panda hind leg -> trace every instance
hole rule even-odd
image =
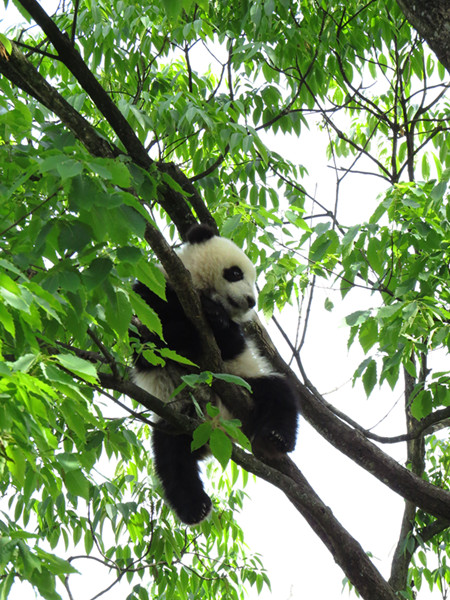
[[[195,525],[204,520],[210,513],[212,506],[211,500],[204,490],[200,476],[198,462],[206,455],[200,451],[191,452],[191,437],[187,435],[172,435],[160,430],[154,430],[152,436],[152,443],[155,469],[164,491],[165,498],[180,520],[187,525]]]
[[[254,450],[266,453],[274,450],[283,453],[287,453],[294,450],[296,443],[298,423],[298,411],[295,391],[285,377],[278,375],[246,379],[252,388],[254,405],[247,427],[248,435],[252,438]]]

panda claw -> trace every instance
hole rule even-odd
[[[269,438],[271,442],[279,451],[283,452],[287,452],[288,450],[288,446],[287,442],[283,436],[278,432],[276,430],[272,430],[269,434]]]
[[[295,447],[295,440],[291,440],[282,435],[278,430],[273,429],[266,432],[261,435],[258,444],[258,440],[254,440],[257,442],[257,447],[261,449],[265,454],[270,448],[284,454],[292,451]]]

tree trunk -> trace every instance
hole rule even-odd
[[[449,0],[397,0],[398,5],[410,23],[427,42],[445,68],[450,72],[450,4]]]

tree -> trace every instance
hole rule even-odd
[[[443,589],[450,576],[445,560],[450,516],[449,444],[435,433],[450,418],[448,372],[433,371],[434,350],[447,352],[450,342],[448,302],[447,112],[445,72],[396,8],[385,2],[316,3],[280,1],[146,4],[144,8],[128,0],[65,3],[51,18],[36,0],[18,0],[31,27],[0,38],[2,231],[1,288],[2,363],[1,443],[2,493],[8,493],[10,515],[2,519],[2,594],[6,598],[15,579],[29,581],[44,598],[58,598],[54,580],[62,580],[70,597],[70,579],[76,560],[54,554],[59,542],[71,548],[83,539],[86,551],[135,585],[128,598],[165,597],[244,597],[246,583],[261,587],[267,579],[257,558],[244,555],[241,531],[233,521],[232,509],[241,507],[243,492],[234,486],[239,472],[233,465],[231,482],[221,477],[216,484],[219,501],[212,520],[191,533],[178,526],[162,502],[151,474],[148,439],[150,409],[189,433],[198,425],[133,385],[128,376],[132,357],[127,332],[133,312],[155,332],[159,321],[130,290],[134,277],[158,291],[162,279],[154,263],[159,260],[173,281],[182,304],[205,337],[201,380],[221,371],[220,357],[203,321],[197,298],[170,247],[197,220],[210,223],[245,248],[261,275],[260,308],[268,318],[291,303],[297,310],[301,335],[289,341],[296,374],[277,353],[261,326],[254,331],[274,364],[296,382],[301,414],[334,446],[405,499],[405,513],[389,582],[383,578],[357,541],[341,525],[290,459],[259,457],[227,441],[215,454],[223,465],[229,460],[280,488],[321,539],[352,584],[364,599],[413,598],[423,579]],[[407,432],[389,440],[366,430],[325,401],[305,371],[301,353],[318,280],[340,291],[344,303],[357,287],[371,291],[378,301],[347,316],[351,343],[358,342],[368,357],[354,370],[368,397],[377,384],[400,385],[404,375]],[[329,157],[336,176],[336,194],[331,207],[302,184],[307,170],[273,151],[263,133],[298,135],[316,125],[329,136]],[[356,174],[382,179],[385,191],[375,211],[364,223],[341,223],[340,196],[343,181]],[[215,379],[212,386],[226,404],[240,410],[242,390]],[[402,441],[408,448],[408,467],[401,466],[372,440],[385,444]],[[100,478],[95,472],[104,457],[117,464],[111,478]],[[210,54],[212,67],[201,67],[196,48]],[[437,569],[428,568],[426,549],[441,559]],[[110,409],[118,405],[125,411],[117,417]]]
[[[401,9],[410,22],[426,40],[444,66],[450,71],[450,10],[448,5],[445,1],[441,0],[430,2],[413,2],[410,0],[397,0]]]

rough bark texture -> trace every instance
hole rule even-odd
[[[445,68],[450,72],[450,4],[449,0],[398,0],[396,1],[410,23],[427,42]]]

